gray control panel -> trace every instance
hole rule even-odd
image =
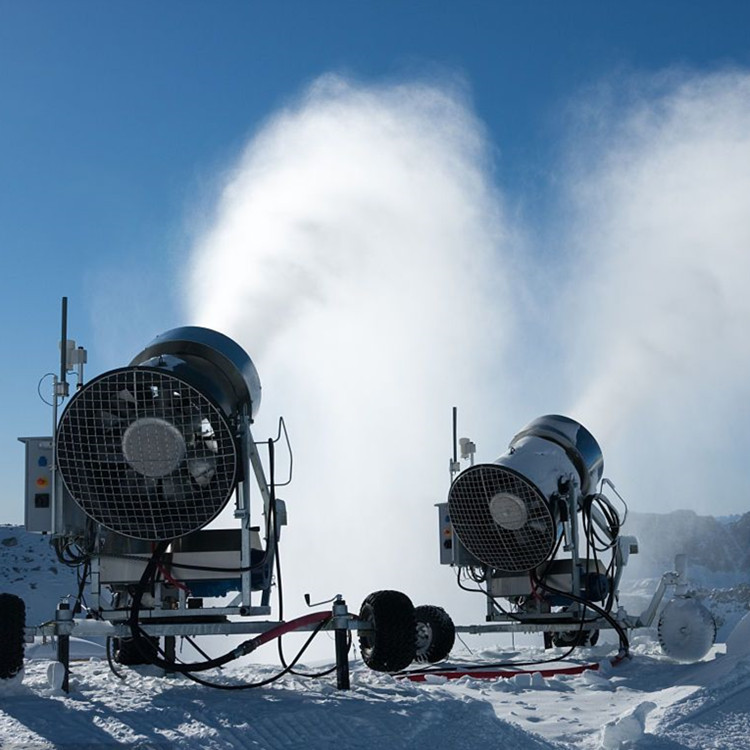
[[[72,497],[63,483],[58,481],[58,528],[54,528],[52,513],[52,486],[53,478],[51,469],[53,460],[53,445],[51,437],[22,437],[18,440],[26,445],[25,516],[25,526],[27,531],[46,533],[80,533],[86,528],[87,517]]]
[[[445,502],[436,505],[438,510],[439,520],[440,564],[464,567],[470,567],[482,565],[464,546],[457,537],[451,523],[449,512],[449,504]]]
[[[25,511],[25,526],[29,532],[52,532],[52,476],[51,469],[53,457],[52,452],[53,445],[51,437],[23,437],[18,440],[26,445]]]

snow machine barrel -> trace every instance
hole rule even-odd
[[[261,389],[258,374],[249,356],[233,340],[213,330],[196,327],[181,327],[158,336],[126,367],[106,372],[79,389],[60,418],[56,439],[58,469],[68,491],[82,510],[96,522],[123,536],[152,541],[173,539],[205,527],[225,507],[243,471],[239,438],[241,416],[254,417],[260,403]]]
[[[130,365],[157,367],[168,370],[192,383],[203,393],[213,398],[228,415],[246,404],[250,405],[252,418],[256,415],[261,402],[261,386],[257,370],[247,353],[234,341],[225,335],[210,329],[199,327],[180,327],[166,332],[158,336],[133,358]]]
[[[577,422],[564,416],[548,415],[534,420],[514,437],[507,452],[492,463],[478,464],[463,471],[453,483],[449,491],[448,504],[451,523],[460,542],[476,560],[496,570],[517,573],[529,571],[546,561],[553,552],[558,536],[557,526],[561,516],[560,497],[569,493],[565,483],[575,483],[582,494],[594,491],[603,474],[603,459],[601,449],[589,431]]]

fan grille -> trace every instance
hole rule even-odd
[[[529,482],[519,475],[502,467],[491,464],[481,464],[465,470],[454,482],[449,493],[449,511],[451,522],[459,539],[472,555],[487,566],[503,571],[516,573],[529,571],[545,561],[551,553],[555,542],[555,525],[543,495]]]
[[[188,382],[157,369],[133,367],[108,372],[85,386],[71,402],[61,418],[57,433],[57,464],[67,489],[83,510],[97,522],[120,534],[138,539],[157,541],[175,538],[203,527],[219,513],[230,497],[236,482],[238,459],[237,444],[225,414]]]

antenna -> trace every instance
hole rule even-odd
[[[61,324],[60,355],[61,360],[60,367],[60,377],[55,388],[55,396],[60,396],[64,398],[69,395],[69,388],[67,380],[67,314],[68,298],[64,295],[62,299]]]
[[[456,474],[460,472],[460,464],[458,458],[457,422],[457,408],[455,405],[452,409],[452,458],[449,463],[449,467],[451,482],[452,482]]]

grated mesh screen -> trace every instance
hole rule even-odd
[[[60,419],[57,434],[57,465],[67,488],[80,507],[97,522],[124,536],[153,541],[172,539],[203,527],[218,514],[227,502],[235,486],[238,462],[238,449],[232,430],[223,412],[191,385],[169,373],[156,369],[133,367],[108,372],[86,385],[70,403]]]
[[[472,555],[486,565],[502,571],[518,573],[528,571],[547,560],[556,542],[554,521],[543,496],[529,481],[509,470],[493,464],[482,464],[470,468],[461,473],[451,487],[449,495],[449,511],[451,522],[459,539]]]

